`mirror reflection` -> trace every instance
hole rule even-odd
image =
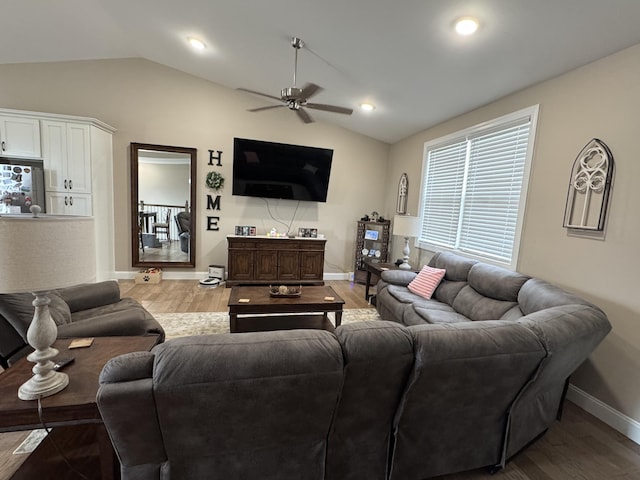
[[[195,210],[195,186],[192,182],[196,172],[196,149],[190,148],[136,143],[131,143],[132,211],[132,254],[133,266],[195,267],[195,234],[193,226],[193,214]]]

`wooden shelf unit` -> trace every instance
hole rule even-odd
[[[390,229],[390,220],[383,221],[357,221],[357,227],[355,249],[354,280],[357,283],[365,284],[367,280],[367,271],[364,262],[365,259],[370,258],[382,263],[388,262]],[[367,231],[373,231],[377,232],[377,240],[367,238]],[[370,252],[373,250],[381,252],[379,256],[363,253],[363,248]]]

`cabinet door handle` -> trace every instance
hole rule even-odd
[[[7,150],[6,149],[6,146],[5,141],[3,141],[1,142],[2,150],[3,151]]]
[[[68,198],[66,195],[64,201],[65,205],[68,205]]]
[[[69,198],[69,203],[72,207],[73,205],[73,198],[71,195]]]
[[[73,187],[72,180],[69,180],[69,189],[70,191]]]
[[[64,188],[67,189],[68,189],[68,182],[66,178],[64,181]]]

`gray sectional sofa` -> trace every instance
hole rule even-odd
[[[51,301],[49,306],[50,312],[58,328],[58,337],[131,336],[149,334],[159,334],[161,343],[164,339],[164,330],[148,311],[132,298],[121,298],[118,282],[106,281],[93,284],[84,284],[52,291],[49,296]],[[34,316],[33,297],[32,293],[0,294],[0,364],[5,368],[33,350],[27,343],[27,330]]]
[[[316,329],[198,336],[173,339],[147,352],[128,354],[111,360],[102,371],[97,402],[120,461],[123,479],[205,479],[212,478],[338,480],[418,480],[481,467],[506,465],[507,460],[543,433],[555,420],[566,380],[609,332],[610,325],[602,310],[547,283],[448,254],[438,254],[431,262],[448,270],[432,301],[422,301],[405,290],[410,272],[384,272],[378,289],[378,310],[384,320],[341,325],[334,334]]]

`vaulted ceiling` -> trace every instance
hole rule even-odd
[[[297,85],[312,81],[325,89],[311,101],[354,108],[351,116],[309,110],[315,120],[331,123],[391,143],[437,123],[640,42],[640,0],[368,0],[177,0],[5,0],[2,4],[3,25],[0,31],[0,63],[40,62],[142,57],[232,88],[246,88],[279,97],[281,88],[293,86],[294,51],[290,44],[292,36],[300,37],[308,47],[299,52]],[[465,15],[477,18],[480,29],[466,38],[455,33],[454,22]],[[257,108],[278,103],[275,100],[249,94]],[[188,36],[200,39],[208,47],[198,53],[187,42]],[[365,112],[357,107],[363,102],[375,104],[375,111]],[[256,113],[268,121],[274,110]]]

